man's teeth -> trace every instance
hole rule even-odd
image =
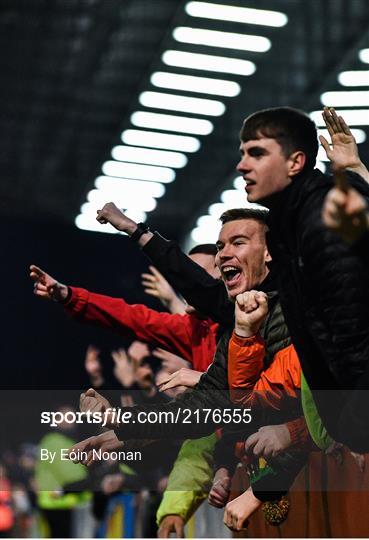
[[[226,266],[228,267],[223,267],[223,272],[227,280],[229,280],[235,277],[240,271],[239,269],[233,266]]]

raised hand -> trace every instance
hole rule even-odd
[[[322,114],[325,123],[329,134],[331,138],[331,145],[324,136],[320,135],[319,139],[332,165],[332,170],[337,171],[347,169],[355,169],[361,165],[361,161],[358,153],[358,149],[356,141],[350,129],[341,116],[338,116],[334,108],[325,107]]]
[[[115,363],[113,371],[114,375],[119,382],[126,388],[130,388],[135,381],[135,375],[136,367],[132,360],[123,348],[121,348],[116,351],[112,351],[111,355]]]
[[[180,370],[170,375],[159,383],[158,387],[160,392],[164,392],[172,388],[175,388],[180,386],[189,388],[193,388],[198,382],[200,378],[203,373],[201,372],[186,368],[181,368]]]
[[[160,348],[157,348],[152,351],[152,355],[161,360],[162,362],[162,368],[170,374],[174,373],[180,370],[180,369],[188,367],[190,364],[185,360],[175,354]]]
[[[94,389],[90,388],[86,392],[81,394],[80,399],[80,412],[86,412],[90,411],[93,412],[100,412],[102,413],[111,408],[109,401],[100,394]]]
[[[170,538],[171,533],[175,533],[177,538],[184,538],[184,521],[182,517],[178,515],[166,515],[162,520],[159,527],[158,532],[158,538]]]
[[[248,437],[245,443],[245,449],[246,453],[250,453],[258,457],[262,457],[266,459],[278,456],[282,452],[286,450],[291,444],[291,438],[289,430],[285,424],[264,426],[255,433]]]
[[[100,351],[94,345],[89,345],[86,352],[85,359],[85,368],[90,378],[91,383],[94,388],[101,387],[104,381],[102,374],[102,367],[99,356]]]
[[[228,500],[230,495],[231,481],[228,470],[224,467],[220,467],[216,472],[214,477],[212,486],[208,496],[208,500],[209,504],[215,507],[219,508],[223,508],[226,504]]]
[[[34,265],[30,265],[30,276],[34,283],[34,294],[39,297],[58,302],[63,302],[67,298],[68,294],[68,287],[60,283],[54,278],[48,274],[40,268]]]
[[[134,232],[137,227],[136,223],[125,215],[114,203],[110,202],[104,205],[102,209],[97,210],[97,221],[102,224],[110,223],[113,227],[120,231],[124,232],[130,235]]]
[[[263,292],[252,290],[237,295],[235,305],[235,330],[236,334],[242,337],[250,337],[256,334],[259,330],[268,312],[268,302],[267,295]]]
[[[141,275],[142,279],[142,284],[146,293],[160,300],[165,307],[169,309],[171,313],[185,314],[185,310],[186,304],[180,300],[173,289],[161,273],[153,266],[149,266],[150,273],[144,273]]]
[[[143,360],[149,356],[150,356],[150,352],[149,348],[147,344],[137,340],[133,342],[132,343],[127,351],[130,359],[135,363],[137,368],[140,364],[141,364]]]

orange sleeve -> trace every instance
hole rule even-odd
[[[300,399],[301,383],[301,366],[296,352],[292,344],[282,350],[278,351],[269,367],[261,373],[259,378],[254,387],[254,391],[252,397],[252,405],[258,404],[260,406],[273,408],[277,410],[284,410],[288,411],[292,399]]]
[[[260,334],[247,338],[239,337],[234,331],[229,342],[228,353],[228,380],[231,400],[237,404],[245,404],[248,400],[255,384],[258,379],[263,368],[263,363],[265,351],[264,342]]]
[[[300,450],[303,449],[311,450],[314,446],[314,444],[310,435],[304,416],[301,416],[294,420],[287,422],[286,425],[289,431],[291,439],[291,446]]]

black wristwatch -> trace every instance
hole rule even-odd
[[[130,237],[131,240],[136,242],[140,239],[142,235],[150,231],[150,229],[148,225],[142,222],[141,222],[137,224],[137,227],[133,234]]]

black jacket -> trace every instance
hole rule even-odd
[[[271,205],[268,244],[275,268],[282,307],[292,340],[299,356],[304,374],[313,393],[319,412],[326,427],[331,436],[357,450],[369,450],[369,422],[367,418],[368,392],[357,394],[353,389],[369,387],[368,361],[369,357],[369,302],[368,271],[351,248],[336,235],[325,227],[321,218],[322,207],[326,194],[333,185],[333,179],[316,170],[309,175],[295,179],[286,189],[276,195]],[[349,174],[350,182],[360,193],[369,198],[369,185],[356,175]],[[353,410],[360,404],[362,410]],[[352,408],[353,398],[357,406]]]

